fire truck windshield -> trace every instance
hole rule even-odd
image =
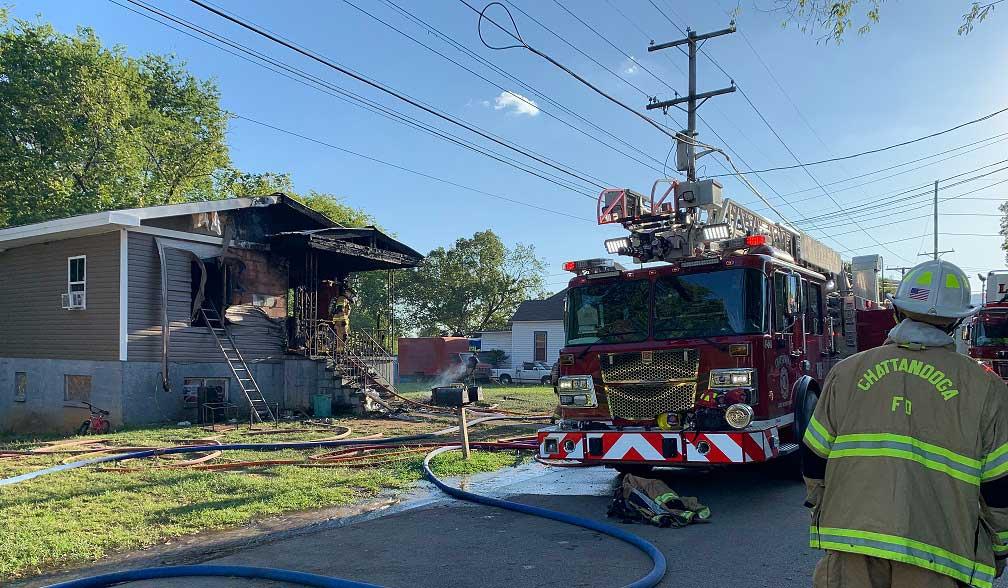
[[[975,322],[973,329],[973,344],[976,346],[1001,346],[1008,345],[1008,313],[1003,313],[993,314],[989,314],[981,315]]]
[[[600,343],[626,343],[643,341],[648,338],[650,283],[646,280],[634,280],[592,284],[573,288],[569,291],[567,309],[567,345],[584,345]]]
[[[749,334],[761,333],[766,329],[765,276],[759,269],[739,269],[663,277],[656,280],[654,290],[654,339],[670,339]]]

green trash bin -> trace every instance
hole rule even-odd
[[[332,399],[330,395],[326,394],[317,394],[312,396],[313,411],[316,418],[327,418],[332,416]]]

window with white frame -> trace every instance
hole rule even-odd
[[[71,305],[83,306],[86,293],[86,256],[68,257],[68,285],[67,292],[71,300]]]

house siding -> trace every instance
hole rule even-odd
[[[507,359],[498,367],[503,368],[509,368],[513,366],[512,357],[512,331],[493,331],[491,332],[485,332],[481,333],[481,351],[500,350],[507,354]]]
[[[160,262],[153,236],[142,233],[130,232],[128,246],[129,273],[128,280],[128,361],[160,361],[162,348],[160,276]],[[171,331],[169,342],[169,360],[175,362],[200,362],[215,361],[221,358],[221,352],[208,328],[189,326],[191,310],[191,258],[187,253],[171,248],[165,248],[165,259],[168,269],[168,315]],[[239,349],[247,361],[255,361],[280,358],[284,355],[282,329],[253,320],[244,320],[248,313],[240,311],[237,323],[228,327]],[[229,311],[228,318],[234,318]]]
[[[25,246],[0,252],[0,300],[5,301],[0,313],[0,357],[95,360],[119,360],[119,278],[120,231],[106,233]],[[64,310],[61,306],[61,295],[67,292],[68,257],[86,255],[86,310]]]
[[[554,321],[515,321],[512,325],[512,342],[511,365],[516,366],[525,361],[534,361],[534,332],[539,331],[547,331],[547,346],[546,363],[550,365],[558,359],[560,350],[564,344],[565,338],[563,320]]]

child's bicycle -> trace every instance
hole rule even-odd
[[[77,432],[78,435],[95,434],[104,434],[110,432],[110,423],[106,418],[110,413],[105,410],[96,408],[88,402],[84,402],[90,412],[90,418],[82,422]]]

